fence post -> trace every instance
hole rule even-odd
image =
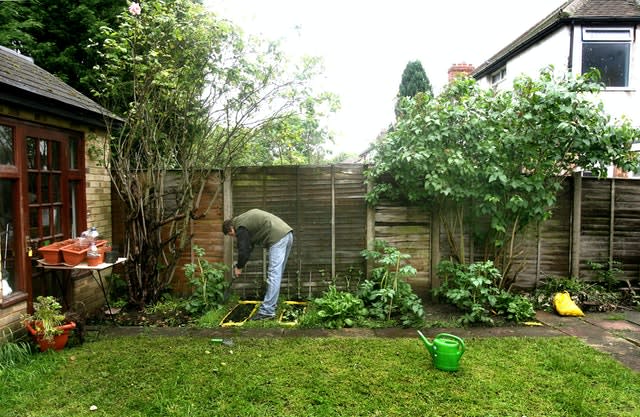
[[[335,225],[336,221],[336,197],[335,182],[336,180],[335,165],[332,163],[330,172],[331,174],[331,277],[335,277],[336,271],[336,229]]]
[[[233,205],[232,198],[233,200],[232,183],[232,169],[227,169],[224,175],[223,190],[223,221],[232,217],[233,215]],[[223,257],[225,265],[232,265],[233,261],[233,247],[231,239],[224,237],[224,252]],[[227,272],[227,278],[230,279],[232,271]]]
[[[431,249],[430,258],[430,273],[431,289],[438,288],[440,285],[440,281],[437,275],[437,267],[440,260],[440,217],[438,212],[439,208],[431,208],[431,218],[430,245]]]
[[[615,235],[615,220],[616,212],[615,208],[616,190],[616,179],[612,177],[610,188],[610,213],[609,236],[609,246],[608,257],[609,265],[607,269],[611,267],[613,260],[614,243]]]
[[[578,278],[580,271],[581,224],[582,191],[582,172],[574,172],[572,176],[573,182],[572,211],[571,236],[570,247],[570,273],[571,277]]]
[[[376,237],[375,234],[375,216],[376,210],[371,204],[367,204],[366,215],[366,224],[365,239],[366,249],[370,251],[374,250],[375,248],[374,242]],[[371,259],[367,259],[365,267],[365,277],[368,277],[370,272],[373,267],[373,262]],[[367,182],[367,194],[371,193],[372,186],[370,182]]]

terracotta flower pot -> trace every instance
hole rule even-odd
[[[38,332],[34,326],[37,327],[35,323],[32,326],[32,322],[25,322],[25,326],[29,332],[35,339],[38,344],[41,351],[43,352],[49,349],[53,349],[57,351],[62,350],[66,346],[70,333],[76,326],[76,322],[71,322],[55,327],[63,332],[61,334],[53,336],[53,340],[46,339],[42,333]]]

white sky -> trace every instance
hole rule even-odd
[[[335,145],[329,148],[334,152],[361,153],[394,119],[394,98],[398,91],[402,73],[408,61],[420,60],[436,94],[447,81],[447,72],[450,66],[457,63],[469,63],[477,67],[562,4],[564,0],[452,0],[436,1],[418,0],[205,0],[204,4],[219,16],[232,21],[248,33],[272,40],[280,40],[284,49],[292,56],[308,55],[322,57],[325,69],[322,89],[340,96],[341,109],[329,119],[328,124],[335,137]]]

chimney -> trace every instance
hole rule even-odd
[[[458,64],[454,64],[449,68],[448,73],[448,80],[449,82],[453,81],[456,77],[471,74],[475,69],[473,65],[464,63],[460,63]]]

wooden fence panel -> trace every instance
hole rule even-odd
[[[552,210],[551,218],[542,224],[532,224],[519,242],[523,252],[521,256],[516,258],[516,264],[524,266],[522,270],[518,275],[514,286],[520,288],[533,288],[542,280],[548,277],[568,277],[570,273],[570,265],[569,258],[570,250],[572,194],[572,183],[570,177],[564,182],[564,186],[557,196],[556,206]]]
[[[582,185],[582,197],[581,199],[582,215],[580,246],[580,276],[584,277],[591,280],[595,275],[588,263],[590,261],[606,263],[609,256],[610,232],[611,197],[610,193],[611,187],[611,180],[599,181],[595,179],[584,177]]]
[[[376,207],[375,222],[375,239],[381,239],[395,247],[402,253],[410,255],[409,263],[417,270],[417,275],[408,280],[415,292],[422,297],[426,297],[431,287],[431,269],[430,262],[431,247],[430,243],[431,229],[431,213],[423,208],[381,204]]]
[[[619,262],[624,274],[621,278],[631,280],[638,279],[640,268],[640,188],[637,181],[617,179],[613,183],[613,190],[615,198],[614,212],[613,231],[612,260]]]
[[[352,269],[359,270],[364,269],[364,260],[359,254],[366,246],[366,205],[364,199],[365,189],[362,165],[341,165],[317,167],[276,167],[242,168],[234,172],[232,182],[233,210],[234,216],[252,208],[260,208],[278,215],[294,229],[294,243],[280,291],[289,298],[306,298],[319,295],[333,283],[343,288],[348,284]],[[264,289],[267,255],[253,253],[245,275],[233,285],[248,296],[261,298]]]

